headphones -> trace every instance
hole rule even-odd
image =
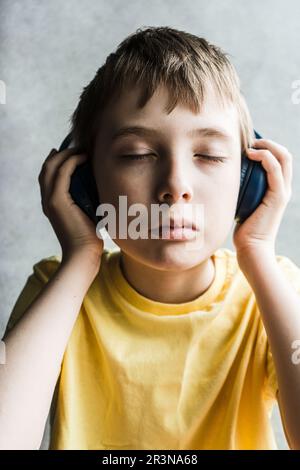
[[[262,200],[267,188],[267,176],[265,171],[260,162],[254,161],[249,159],[246,154],[242,154],[241,165],[240,186],[235,216],[235,222],[240,224],[252,214]],[[71,181],[69,191],[73,200],[89,217],[96,225],[100,219],[96,214],[96,209],[100,203],[96,183],[93,174],[92,168],[89,159],[76,167],[71,177]],[[59,152],[67,148],[71,148],[73,142],[72,135],[70,132],[60,145]],[[254,129],[255,138],[262,138]]]

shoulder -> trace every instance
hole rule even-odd
[[[226,266],[227,276],[227,281],[233,280],[233,279],[237,273],[240,278],[244,280],[247,287],[248,282],[239,266],[236,253],[233,249],[222,247],[216,250],[215,255],[219,257],[223,262]],[[300,295],[300,268],[297,263],[287,256],[282,254],[276,254],[276,260],[280,269],[286,278]]]
[[[4,336],[8,333],[22,316],[26,310],[56,271],[60,265],[62,259],[57,255],[53,255],[41,259],[34,263],[31,269],[31,272],[27,274],[27,276],[23,282],[23,286],[14,304],[6,326]]]
[[[293,261],[290,257],[285,255],[279,254],[275,257],[278,265],[282,271],[292,283],[296,283],[298,286],[300,282],[300,268],[297,263]],[[240,270],[237,259],[236,252],[228,248],[222,247],[215,252],[217,256],[222,258],[227,261],[228,267],[231,267],[232,270]]]
[[[32,269],[33,273],[32,274],[38,279],[42,282],[46,283],[52,276],[56,271],[60,265],[61,261],[61,258],[57,255],[53,255],[48,257],[43,258],[34,264]]]
[[[299,268],[298,264],[289,257],[284,255],[276,255],[276,258],[278,263],[281,267],[283,270],[295,273],[295,274],[300,272],[300,268]]]

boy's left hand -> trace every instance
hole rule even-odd
[[[247,149],[247,155],[249,159],[260,161],[267,173],[267,178],[268,186],[265,194],[260,204],[250,216],[241,224],[236,224],[233,235],[233,240],[236,250],[237,256],[242,257],[247,257],[250,255],[255,255],[259,256],[267,251],[275,255],[275,242],[278,230],[286,207],[291,197],[292,171],[292,155],[285,147],[269,139],[255,139],[253,146],[255,149]]]

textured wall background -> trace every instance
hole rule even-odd
[[[252,114],[255,127],[261,134],[286,146],[294,156],[293,196],[286,211],[277,242],[277,253],[289,256],[300,267],[299,225],[300,221],[299,207],[300,147],[300,106],[292,103],[292,82],[300,78],[299,46],[300,42],[299,18],[300,14],[300,3],[295,0],[253,0],[249,2],[238,0],[197,0],[173,1],[143,0],[126,2],[122,0],[99,1],[79,0],[68,1],[2,0],[0,4],[0,78],[6,86],[6,104],[0,103],[1,127],[0,151],[1,159],[1,242],[0,246],[1,266],[1,292],[2,304],[0,329],[2,334],[13,305],[35,262],[46,256],[60,253],[60,247],[50,224],[41,211],[39,187],[37,178],[42,163],[52,147],[58,147],[68,129],[68,120],[76,104],[83,86],[87,84],[108,55],[124,37],[143,26],[166,25],[185,30],[206,38],[229,52],[241,78],[242,88]],[[273,419],[279,448],[287,448],[279,418],[278,409],[274,410]],[[233,250],[230,236],[226,245]]]

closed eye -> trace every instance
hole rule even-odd
[[[121,155],[121,158],[128,158],[134,160],[143,160],[148,159],[146,158],[152,156],[155,154],[128,154],[124,155]],[[201,154],[197,154],[194,156],[202,158],[208,161],[221,162],[225,161],[227,159],[223,157],[212,156]]]
[[[152,156],[154,154],[128,154],[124,155],[121,155],[121,158],[127,158],[139,160],[143,160],[147,158],[148,157]]]
[[[200,157],[208,161],[221,162],[225,161],[226,159],[225,157],[209,156],[210,155],[199,154],[194,155],[197,157]]]

